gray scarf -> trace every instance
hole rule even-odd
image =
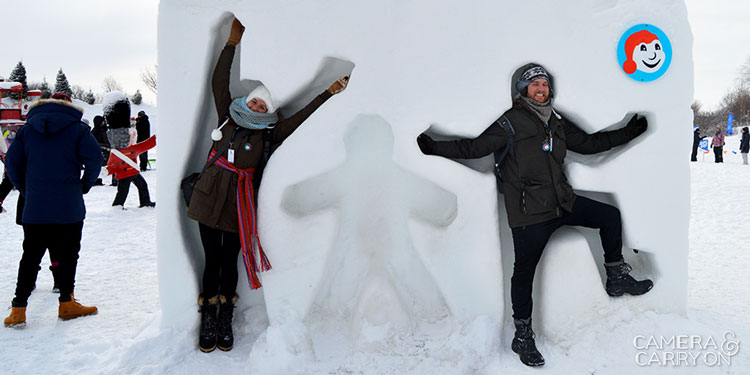
[[[229,109],[230,111],[230,115],[236,124],[241,127],[254,130],[258,130],[267,128],[270,125],[278,122],[278,117],[277,113],[261,113],[250,110],[247,106],[244,97],[242,97],[234,100],[231,104]]]
[[[552,104],[552,100],[550,97],[545,103],[540,103],[530,98],[523,96],[520,97],[521,102],[525,107],[529,109],[544,123],[548,123],[553,111]]]

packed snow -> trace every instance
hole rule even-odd
[[[197,348],[198,309],[195,303],[185,309],[194,326],[188,329],[162,329],[157,270],[156,216],[161,207],[139,209],[135,190],[130,193],[125,211],[110,207],[116,188],[100,185],[85,196],[87,211],[76,283],[76,296],[82,303],[98,306],[98,315],[63,322],[57,319],[57,294],[51,293],[53,283],[47,256],[42,262],[36,289],[30,298],[25,328],[0,328],[4,348],[0,353],[3,374],[202,374],[219,369],[224,374],[426,374],[523,374],[529,371],[509,349],[513,328],[502,328],[486,316],[461,326],[450,327],[424,321],[417,334],[380,340],[386,329],[371,329],[362,337],[363,348],[340,357],[299,358],[293,350],[275,343],[289,341],[280,329],[269,329],[263,306],[242,307],[235,315],[235,348],[229,352],[201,353]],[[750,261],[748,229],[738,212],[750,212],[750,200],[746,196],[750,167],[741,165],[737,136],[728,137],[724,164],[714,164],[712,153],[691,164],[691,200],[688,305],[687,315],[638,312],[640,297],[624,297],[622,306],[614,315],[595,320],[571,318],[564,324],[578,327],[565,338],[553,338],[541,333],[536,337],[548,363],[539,371],[552,374],[572,373],[579,374],[745,374],[750,368],[750,354],[744,346],[750,336],[748,295],[750,297],[750,279],[745,277]],[[693,364],[639,366],[634,340],[638,336],[668,339],[680,335],[701,336],[704,342],[711,336],[720,347],[726,331],[734,331],[741,348],[728,364],[710,366],[704,363],[705,355]],[[12,191],[4,203],[7,212],[0,214],[1,241],[0,250],[6,266],[0,268],[0,289],[9,313],[23,237],[22,229],[14,223],[18,191]],[[159,163],[144,175],[152,192],[159,187]],[[259,356],[252,349],[262,335],[266,352]],[[262,371],[267,367],[285,365],[290,371]],[[336,350],[336,342],[319,343],[324,350]],[[706,350],[682,350],[691,353],[719,352],[710,348]],[[679,153],[688,164],[689,148]],[[607,298],[605,303],[618,304],[620,300]],[[568,277],[575,277],[576,270],[566,270]],[[647,353],[667,353],[651,348]]]

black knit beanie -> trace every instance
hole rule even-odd
[[[110,128],[126,128],[130,127],[130,105],[129,101],[125,96],[121,99],[104,107],[104,116],[106,119],[107,123]]]

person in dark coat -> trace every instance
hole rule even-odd
[[[216,162],[207,168],[195,185],[187,213],[188,217],[197,221],[205,256],[205,266],[202,278],[202,292],[198,298],[201,314],[201,326],[199,336],[199,349],[204,352],[210,352],[218,346],[221,350],[231,350],[233,344],[232,313],[237,298],[236,289],[238,280],[237,259],[241,248],[251,286],[255,289],[261,286],[255,271],[271,268],[261,248],[257,236],[254,205],[256,200],[254,184],[260,178],[264,148],[264,131],[271,128],[271,144],[279,144],[293,132],[319,107],[333,95],[345,89],[348,77],[340,78],[303,108],[289,118],[281,119],[268,91],[264,85],[257,86],[247,97],[232,98],[230,91],[230,72],[236,46],[240,41],[245,27],[234,18],[228,40],[220,54],[212,76],[212,89],[220,127],[212,132],[213,143],[210,158],[219,150],[224,150]],[[242,205],[241,216],[238,212],[238,195]],[[224,147],[228,142],[231,146],[228,150]]]
[[[83,306],[73,298],[75,276],[86,209],[83,198],[93,185],[101,169],[102,157],[98,144],[87,126],[81,121],[83,109],[72,104],[69,97],[63,94],[55,94],[51,100],[41,100],[31,106],[27,116],[27,124],[20,129],[8,152],[6,160],[8,176],[25,200],[21,218],[24,231],[23,253],[19,266],[15,295],[10,316],[4,320],[6,326],[24,323],[28,298],[35,284],[41,258],[47,249],[55,253],[59,266],[57,282],[60,289],[58,316],[64,320],[96,313],[96,307]],[[81,167],[85,170],[81,178]]]
[[[436,142],[423,133],[416,140],[422,152],[428,155],[438,155],[451,158],[479,158],[494,153],[499,156],[507,147],[512,147],[501,165],[502,185],[508,220],[513,236],[515,260],[511,286],[511,295],[514,323],[516,330],[511,349],[519,354],[522,362],[530,366],[544,365],[544,359],[536,348],[531,324],[532,302],[532,284],[537,264],[552,233],[562,226],[581,226],[599,229],[605,256],[605,267],[608,278],[605,289],[610,296],[620,296],[625,293],[635,295],[646,293],[653,285],[652,280],[637,281],[630,276],[630,266],[624,262],[622,254],[622,229],[620,211],[613,206],[584,197],[576,195],[565,174],[563,165],[567,150],[583,154],[596,154],[626,143],[647,130],[647,119],[634,115],[624,128],[588,134],[553,108],[553,78],[541,65],[531,63],[520,67],[513,75],[512,88],[513,106],[476,138]],[[503,121],[514,129],[513,144],[509,145],[509,133],[503,127]]]
[[[109,126],[107,134],[112,149],[122,149],[131,145],[130,119],[130,102],[124,94],[121,98],[105,105],[104,112],[106,121]],[[117,193],[111,206],[118,206],[123,207],[128,195],[131,182],[135,185],[138,191],[140,208],[147,207],[155,207],[155,202],[151,202],[147,182],[139,173],[133,176],[122,178],[117,180]]]
[[[100,146],[102,150],[103,158],[103,166],[105,166],[110,154],[108,148],[110,148],[110,144],[107,135],[107,128],[104,117],[100,115],[96,115],[93,119],[94,126],[92,132],[95,138]]]
[[[697,156],[698,150],[700,143],[701,140],[707,136],[701,136],[700,133],[700,127],[696,126],[694,126],[694,135],[692,152],[691,157],[691,162],[696,162],[697,160]]]
[[[743,127],[741,131],[740,151],[744,165],[748,165],[748,154],[750,151],[750,135],[748,132],[748,127]]]
[[[4,170],[2,176],[2,180],[0,183],[0,213],[4,212],[3,206],[3,202],[10,192],[14,187],[12,183]]]
[[[5,171],[5,167],[3,167],[2,180],[0,183],[0,213],[4,212],[3,206],[3,202],[10,192],[14,187],[12,183],[8,177]],[[7,151],[5,138],[4,140],[3,137],[0,137],[0,161],[2,161],[5,166],[5,156]]]
[[[149,118],[144,111],[139,111],[136,120],[137,142],[141,142],[147,140],[151,136],[150,131],[150,125]],[[139,154],[140,167],[140,171],[143,172],[148,169],[148,151]]]
[[[108,159],[109,161],[110,150],[111,146],[107,134],[107,126],[106,119],[100,115],[96,115],[93,120],[94,124],[94,128],[92,129],[92,133],[93,133],[102,150],[103,158],[103,166],[106,166]],[[113,174],[111,181],[110,186],[117,186],[117,182]]]

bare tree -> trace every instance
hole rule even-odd
[[[746,61],[741,67],[739,72],[739,76],[737,80],[738,86],[742,89],[746,90],[750,90],[750,56]]]
[[[83,101],[85,101],[86,93],[86,92],[81,86],[77,85],[72,85],[71,88],[72,93],[71,98],[76,99]]]
[[[691,104],[691,108],[694,114],[695,115],[701,112],[703,104],[696,100]]]
[[[111,76],[106,76],[108,77],[105,77],[102,83],[102,87],[104,91],[104,93],[115,92],[115,91],[119,92],[123,92],[123,88],[121,84]]]
[[[153,68],[146,67],[141,73],[141,78],[143,83],[149,90],[155,94],[157,93],[157,65],[154,65]]]

